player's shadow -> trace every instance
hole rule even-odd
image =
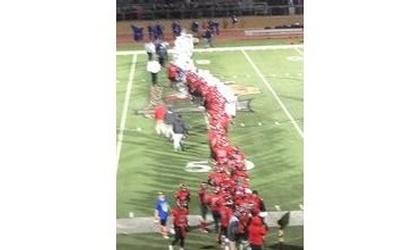
[[[303,250],[303,246],[298,246],[285,244],[281,246],[278,243],[267,247],[267,249],[280,250]]]
[[[207,245],[200,247],[200,249],[217,249],[217,247],[213,245]]]

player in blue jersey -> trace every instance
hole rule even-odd
[[[160,230],[160,232],[165,239],[168,239],[168,232],[167,223],[170,213],[170,207],[168,202],[165,196],[162,192],[158,192],[158,199],[156,200],[155,211],[155,223],[159,224]]]
[[[181,32],[182,29],[180,23],[176,21],[172,23],[172,31],[174,38],[175,40],[176,38],[176,37],[180,36]]]
[[[139,41],[143,40],[143,29],[142,27],[138,27],[134,25],[131,25],[131,27],[133,34],[133,40],[137,42],[141,42]]]

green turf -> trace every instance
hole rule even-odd
[[[167,249],[170,240],[163,239],[158,233],[151,233],[147,234],[117,235],[117,250],[136,250],[140,249],[157,250]],[[192,249],[196,250],[201,249],[220,249],[215,241],[216,235],[212,233],[208,234],[204,234],[193,231],[188,234],[186,242],[186,249]],[[296,250],[303,249],[303,227],[298,226],[296,227],[288,227],[285,231],[285,245],[288,247],[283,250]],[[276,244],[277,238],[277,229],[271,228],[266,238],[266,249],[278,249]]]
[[[303,199],[303,188],[302,161],[303,142],[299,135],[266,87],[240,52],[226,52],[222,53],[196,53],[195,59],[210,59],[212,64],[200,67],[206,68],[223,79],[230,79],[242,84],[258,87],[263,93],[253,97],[252,106],[254,113],[239,113],[234,124],[231,128],[230,135],[235,145],[239,146],[256,165],[255,169],[250,171],[252,180],[252,187],[258,189],[265,200],[269,209],[273,210],[274,205],[279,204],[284,209],[296,210]],[[183,170],[188,161],[205,160],[208,155],[208,148],[205,133],[204,121],[201,114],[183,115],[192,128],[192,134],[188,141],[189,145],[188,151],[177,154],[172,152],[172,145],[162,138],[158,138],[153,132],[153,121],[134,114],[135,109],[147,103],[150,77],[145,71],[145,56],[139,55],[129,106],[126,127],[131,130],[125,131],[118,173],[117,188],[117,217],[127,217],[129,212],[134,212],[136,216],[147,216],[152,214],[155,195],[158,191],[172,193],[179,182],[184,182],[195,189],[200,181],[205,180],[206,174],[188,173]],[[301,127],[303,122],[302,81],[297,75],[302,72],[302,63],[288,61],[287,56],[296,56],[297,52],[293,50],[279,50],[277,51],[263,51],[247,52],[278,94],[290,112],[299,122]],[[118,120],[122,109],[131,61],[131,56],[117,56],[118,76],[117,92]],[[297,78],[292,80],[279,77],[284,71]],[[199,213],[193,197],[192,213]],[[161,74],[161,84],[166,85],[166,79]],[[141,132],[132,131],[139,127],[143,128]],[[244,123],[246,127],[240,127],[239,123]],[[262,122],[263,126],[258,126],[258,122]],[[269,76],[276,73],[276,77]]]
[[[124,132],[124,139],[119,164],[117,184],[117,217],[127,217],[129,212],[133,212],[137,216],[148,216],[152,214],[155,195],[159,191],[163,191],[167,193],[173,192],[179,182],[184,182],[189,185],[195,187],[199,182],[205,178],[205,174],[186,175],[186,173],[183,169],[187,161],[196,160],[202,155],[208,155],[207,141],[205,141],[204,128],[204,121],[202,121],[202,115],[193,115],[185,117],[187,122],[194,128],[191,135],[188,153],[174,154],[170,143],[154,134],[154,126],[153,121],[134,114],[135,110],[148,102],[148,98],[150,81],[150,75],[145,72],[145,58],[139,56],[130,99],[126,124],[126,128],[131,129],[142,128],[142,132],[138,132],[130,130]],[[123,106],[125,93],[117,96],[117,106]],[[120,60],[126,60],[126,57],[118,57],[116,62],[130,68],[129,64],[120,63]],[[159,77],[166,82],[163,74]],[[124,73],[127,69],[122,69]],[[196,129],[201,127],[201,131]]]
[[[235,120],[236,124],[230,131],[230,137],[236,145],[240,147],[256,165],[256,169],[250,171],[251,175],[252,186],[257,189],[264,198],[270,210],[278,203],[282,208],[293,210],[298,209],[298,205],[303,202],[302,188],[303,184],[302,172],[303,162],[302,156],[303,148],[303,142],[283,111],[280,109],[279,105],[250,65],[241,52],[227,52],[223,53],[197,53],[196,57],[202,59],[207,58],[211,60],[211,64],[207,68],[223,79],[233,79],[238,83],[258,87],[263,93],[256,96],[252,102],[252,108],[256,111],[252,113],[240,113]],[[275,63],[283,57],[278,51],[257,51],[252,53],[247,52],[264,75],[264,70],[278,72],[282,64],[289,64],[285,61],[281,64]],[[303,101],[289,103],[284,99],[285,105],[292,106],[294,110],[302,111]],[[267,78],[274,88],[279,88],[283,81],[273,81]],[[288,68],[293,75],[301,71],[301,66]],[[258,61],[267,58],[270,63],[261,65]],[[303,113],[295,113],[295,119],[303,117]],[[301,100],[303,97],[303,92],[296,93]],[[284,50],[288,53],[297,54],[292,50]],[[244,128],[237,125],[244,122]],[[262,127],[258,126],[258,122],[263,123]],[[276,120],[280,124],[275,126]],[[291,87],[285,84],[284,88]]]
[[[303,129],[303,94],[303,61],[295,59],[301,58],[296,50],[292,49],[288,50],[274,50],[269,53],[264,53],[262,54],[258,51],[249,51],[248,54],[260,70],[267,80],[272,86],[274,90],[285,105],[290,114],[298,121],[298,125]],[[277,63],[273,65],[272,61]]]
[[[229,133],[234,145],[238,145],[257,167],[250,171],[252,188],[258,189],[264,199],[269,210],[274,210],[274,205],[280,205],[283,210],[299,210],[299,204],[303,202],[303,140],[277,102],[241,52],[232,52],[196,53],[193,59],[206,59],[212,62],[208,65],[196,65],[200,68],[208,69],[215,75],[224,80],[232,80],[239,84],[257,87],[262,94],[245,96],[240,98],[253,98],[251,105],[254,112],[239,113]],[[206,179],[206,173],[188,173],[184,169],[187,162],[207,159],[209,152],[203,115],[199,113],[184,114],[184,118],[191,127],[191,135],[188,139],[188,148],[186,152],[174,153],[171,144],[163,138],[159,138],[154,132],[154,121],[134,114],[136,109],[148,103],[150,76],[145,70],[146,56],[139,54],[130,99],[117,177],[117,218],[128,217],[129,212],[133,212],[135,216],[151,216],[157,191],[163,191],[169,194],[174,192],[178,183],[183,182],[193,188],[193,197],[191,207],[191,214],[198,214],[196,190],[199,182]],[[300,54],[294,48],[285,50],[253,51],[247,52],[250,57],[270,84],[299,125],[303,130],[303,62],[294,60]],[[166,242],[154,233],[143,235],[118,235],[118,249],[164,249]],[[132,56],[117,56],[117,125],[119,127],[131,63]],[[190,242],[196,250],[203,246],[212,244],[214,236],[207,236],[192,232]],[[302,245],[303,236],[301,230],[291,229],[290,238],[291,244]],[[169,91],[164,72],[159,77],[160,84],[165,87],[165,92]],[[270,245],[274,244],[275,236],[270,234],[268,240]],[[240,127],[241,122],[246,126]],[[136,128],[141,128],[140,133]]]

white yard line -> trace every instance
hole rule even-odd
[[[248,46],[230,47],[208,48],[202,48],[194,49],[194,52],[221,52],[232,51],[253,50],[261,50],[282,49],[292,49],[303,48],[303,44],[297,44],[295,45],[278,45],[256,46]],[[141,54],[145,54],[147,53],[143,50],[132,50],[128,51],[117,51],[117,55],[128,55]],[[172,54],[173,50],[171,49],[167,51]]]
[[[253,68],[264,83],[266,86],[270,91],[285,113],[302,138],[304,138],[304,135],[301,129],[298,125],[295,120],[289,112],[286,107],[281,100],[277,94],[273,89],[271,85],[266,79],[261,72],[254,63],[245,50],[241,50],[244,55]]]
[[[132,58],[131,66],[125,96],[124,102],[123,111],[120,123],[119,132],[117,136],[117,170],[118,168],[119,160],[120,156],[123,138],[123,137],[128,109],[131,92],[134,77],[135,73],[135,69],[137,61],[137,54],[134,54]]]
[[[295,49],[301,56],[304,56],[303,52],[298,48],[296,46]]]

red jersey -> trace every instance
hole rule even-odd
[[[227,154],[226,156],[226,150],[225,150],[221,147],[220,146],[216,146],[215,148],[214,146],[214,150],[216,155],[216,161],[222,160],[220,159],[222,158],[226,158]]]
[[[234,200],[235,205],[239,207],[240,206],[244,206],[245,204],[245,203],[242,198],[243,197],[241,197],[237,195],[236,196]]]
[[[253,202],[259,210],[260,211],[264,209],[264,202],[262,198],[257,195],[253,194],[252,197]]]
[[[217,141],[220,136],[217,131],[213,130],[209,130],[208,134],[208,138],[210,143],[210,146],[213,148],[217,143]]]
[[[230,121],[229,117],[225,114],[221,117],[221,123],[223,127],[226,130],[224,131],[228,131],[228,126],[229,128]]]
[[[176,195],[174,195],[176,199],[181,201],[184,202],[189,202],[190,200],[190,194],[189,190],[179,190],[174,194]]]
[[[246,194],[243,200],[244,200],[244,202],[249,209],[253,215],[258,215],[260,212],[259,200],[255,199],[252,195]]]
[[[165,116],[167,112],[167,110],[165,106],[163,105],[160,105],[156,106],[154,110],[155,120],[164,120]]]
[[[218,211],[222,203],[222,196],[218,194],[208,195],[209,204],[212,211]]]
[[[178,227],[185,228],[188,226],[188,219],[187,214],[188,216],[188,210],[185,208],[175,207],[177,208],[172,209],[172,213],[173,221],[174,226]]]
[[[186,74],[186,78],[187,84],[191,84],[191,83],[199,81],[198,80],[198,76],[196,74],[192,73],[191,74],[190,72]]]
[[[224,227],[227,227],[229,223],[230,217],[231,217],[233,212],[232,211],[229,207],[223,206],[221,206],[219,210],[220,218],[221,225]]]
[[[241,215],[239,217],[239,233],[246,233],[247,231],[248,224],[250,220],[250,218],[248,214],[249,213],[241,213]]]
[[[199,88],[199,92],[201,93],[204,98],[206,98],[207,94],[208,96],[209,91],[209,87],[207,85],[203,84],[201,84]]]
[[[220,186],[222,184],[225,174],[222,172],[212,172],[212,173],[209,177],[213,185],[218,186]]]
[[[251,222],[248,228],[248,239],[250,243],[250,244],[260,246],[262,246],[264,241],[264,236],[266,235],[267,231],[265,225],[263,225],[261,218],[257,217],[259,216],[254,216],[251,220]]]
[[[167,71],[168,77],[169,80],[174,81],[176,80],[177,74],[177,67],[175,65],[171,64],[168,67]]]
[[[247,172],[239,170],[238,170],[234,172],[232,178],[235,180],[239,180],[243,181],[250,178],[249,177],[249,176]]]

